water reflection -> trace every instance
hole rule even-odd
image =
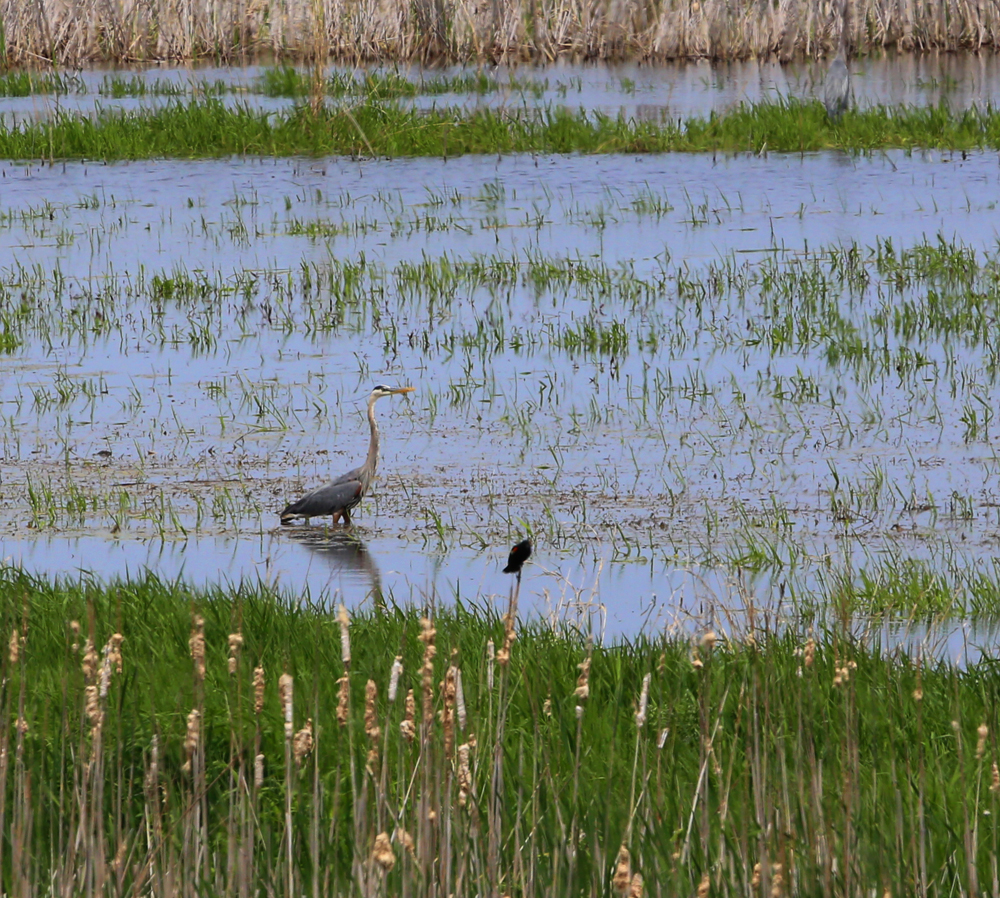
[[[741,103],[820,98],[828,59],[784,63],[770,59],[738,61],[693,60],[652,65],[640,62],[584,63],[562,60],[545,67],[497,66],[487,71],[497,88],[483,94],[426,92],[397,100],[424,110],[445,106],[507,108],[562,106],[655,121],[724,112]],[[7,123],[48,118],[58,112],[92,113],[99,109],[143,110],[178,103],[176,92],[197,94],[209,85],[224,105],[250,107],[271,113],[287,110],[302,99],[267,96],[260,92],[266,66],[224,67],[203,66],[174,68],[157,67],[132,73],[153,92],[138,96],[116,96],[109,90],[107,70],[93,69],[79,73],[80,94],[0,97],[0,120]],[[882,56],[854,57],[851,63],[853,88],[859,109],[880,105],[935,106],[943,102],[956,109],[1000,103],[1000,58],[992,54],[888,53]],[[390,70],[420,84],[482,71],[458,66],[432,70],[395,65]],[[330,66],[327,75],[355,76],[387,70],[376,66],[365,69]]]
[[[358,596],[363,588],[365,597],[377,605],[383,605],[385,601],[380,570],[367,545],[353,528],[332,528],[328,526],[295,526],[283,531],[290,540],[305,547],[330,567],[332,572],[348,585],[361,588],[349,590]]]

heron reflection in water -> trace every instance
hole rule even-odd
[[[332,571],[361,582],[366,589],[365,596],[370,596],[377,607],[384,607],[385,603],[379,567],[364,541],[353,531],[337,530],[333,531],[315,528],[293,528],[287,533],[288,537],[304,546],[328,564]]]
[[[829,118],[836,123],[852,103],[853,95],[850,72],[847,63],[849,31],[849,0],[840,0],[841,31],[838,49],[828,68],[824,82],[823,95],[824,104]]]

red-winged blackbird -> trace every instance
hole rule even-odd
[[[520,574],[523,563],[532,555],[532,541],[528,538],[520,542],[513,547],[510,552],[507,565],[503,570],[504,573],[515,573]]]

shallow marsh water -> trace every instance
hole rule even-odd
[[[530,526],[538,544],[521,605],[575,619],[584,604],[595,626],[615,634],[762,605],[811,601],[835,570],[852,572],[914,562],[946,578],[991,565],[1000,531],[1000,467],[994,448],[997,356],[990,333],[946,322],[992,313],[1000,173],[996,154],[893,153],[872,156],[574,156],[375,161],[272,159],[4,165],[0,171],[0,277],[4,354],[0,554],[41,572],[115,575],[148,567],[201,581],[258,579],[358,604],[380,590],[394,601],[507,601],[508,579],[498,574],[508,543]],[[275,526],[284,500],[361,460],[368,439],[362,399],[380,381],[414,384],[413,398],[380,402],[384,460],[379,484],[358,515],[363,549],[337,535]]]
[[[403,66],[369,69],[329,66],[326,77],[361,81],[366,73],[397,76],[418,86],[415,96],[399,100],[419,107],[565,107],[657,120],[722,113],[740,104],[793,98],[803,100],[821,96],[827,61],[780,63],[772,60],[715,63],[704,60],[672,65],[558,63],[540,68],[528,66],[447,67],[436,69]],[[97,109],[139,110],[212,94],[228,104],[245,104],[271,112],[290,108],[293,98],[266,95],[263,87],[268,67],[220,68],[200,65],[176,68],[161,66],[132,70],[98,69],[73,73],[66,81],[66,92],[25,96],[0,96],[0,119],[9,122],[46,117],[58,111],[91,113]],[[956,109],[1000,104],[1000,60],[992,54],[966,55],[927,53],[852,59],[852,87],[859,107],[946,104]],[[440,89],[452,83],[459,87],[472,78],[482,78],[479,88],[471,93]]]

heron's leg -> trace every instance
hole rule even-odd
[[[331,516],[331,525],[337,524],[341,517],[341,511],[334,511]]]
[[[310,526],[310,520],[311,520],[309,516],[303,516],[305,526]]]
[[[343,518],[345,526],[350,526],[352,522],[351,523],[350,512],[346,507],[343,511]]]

